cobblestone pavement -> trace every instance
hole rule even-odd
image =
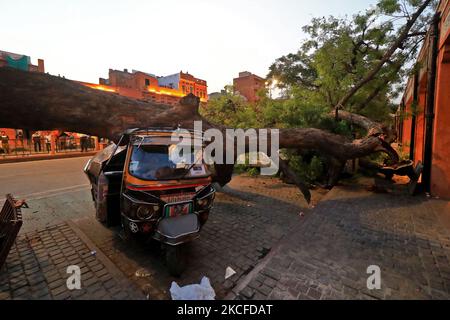
[[[71,224],[64,223],[51,226],[44,229],[20,235],[17,239],[8,256],[6,263],[0,271],[0,300],[7,299],[93,299],[143,299],[144,297],[137,287],[124,276],[76,227]],[[68,290],[66,283],[69,275],[66,268],[71,265],[78,265],[81,270],[81,290]]]
[[[236,176],[230,184],[217,194],[214,207],[199,239],[188,245],[187,250],[189,258],[187,269],[178,280],[169,275],[158,246],[140,243],[130,244],[125,243],[119,238],[117,230],[107,229],[89,217],[74,221],[104,253],[131,279],[135,282],[150,299],[165,299],[170,298],[168,291],[173,280],[182,285],[199,283],[203,275],[209,277],[219,299],[224,298],[241,278],[248,274],[301,217],[299,213],[306,210],[307,205],[296,187],[283,184],[279,179],[264,177],[253,178],[244,176]],[[225,269],[229,266],[235,270],[236,274],[225,281]],[[315,198],[320,194],[314,193]]]
[[[233,299],[450,299],[450,293],[450,203],[420,196],[414,197],[381,193],[373,193],[360,186],[352,187],[334,188],[304,220],[296,225],[288,237],[284,238],[279,247],[268,255],[255,270],[241,280],[228,298]],[[367,290],[367,268],[371,265],[378,265],[381,270],[381,290]]]

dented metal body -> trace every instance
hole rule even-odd
[[[177,246],[195,239],[199,236],[202,227],[206,222],[213,204],[215,193],[209,168],[202,160],[184,164],[174,163],[170,156],[176,145],[171,140],[172,130],[140,129],[135,129],[124,134],[118,143],[110,145],[89,160],[84,169],[91,183],[92,196],[96,209],[96,216],[98,220],[110,226],[121,224],[125,235],[138,235],[153,239],[170,246]]]

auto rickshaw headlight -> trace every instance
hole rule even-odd
[[[142,205],[138,207],[136,213],[137,218],[142,219],[150,219],[156,215],[159,209],[159,206],[155,205]]]
[[[210,196],[200,199],[197,200],[197,209],[200,210],[205,210],[211,207],[212,202],[215,196],[211,195]]]

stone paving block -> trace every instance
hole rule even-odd
[[[105,283],[111,280],[113,280],[113,278],[111,274],[110,274],[108,270],[107,273],[100,276],[97,274],[96,274],[100,281],[104,282]]]
[[[45,277],[41,274],[42,273],[36,272],[27,277],[28,284],[32,287],[34,287],[39,284],[46,281]]]
[[[0,291],[0,300],[7,300],[11,299],[10,293],[8,292]]]
[[[28,284],[27,280],[24,278],[14,278],[10,280],[10,289],[12,290],[16,290],[23,287],[26,287]]]
[[[26,296],[24,295],[29,295],[29,292],[30,288],[26,286],[22,286],[12,291],[12,297],[15,298],[20,298]]]
[[[112,288],[117,285],[117,284],[116,280],[112,279],[110,279],[106,281],[103,281],[103,286],[108,290]]]
[[[241,295],[247,299],[252,299],[255,294],[255,291],[252,289],[248,287],[245,288],[241,291],[240,292]]]
[[[100,279],[102,276],[106,276],[108,275],[108,271],[107,269],[103,267],[103,268],[99,270],[94,272],[96,277]]]
[[[53,284],[51,283],[58,284],[56,283],[62,281],[61,278],[60,273],[53,269],[50,272],[50,273],[45,274],[46,282],[49,284]]]
[[[98,283],[99,282],[98,278],[97,278],[94,276],[87,279],[83,279],[82,277],[82,281],[83,285],[88,287],[93,286],[93,285]]]
[[[271,293],[272,289],[272,288],[264,284],[261,285],[261,286],[256,289],[256,290],[262,294],[267,297]]]
[[[71,298],[71,293],[66,290],[57,294],[53,292],[53,299],[56,300],[67,300]]]

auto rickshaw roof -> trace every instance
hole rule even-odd
[[[174,140],[171,139],[174,134],[178,133],[182,136],[189,134],[191,139],[198,138],[203,140],[203,133],[199,131],[190,130],[178,128],[178,129],[169,128],[165,129],[152,129],[154,128],[149,129],[145,128],[146,129],[137,129],[129,130],[126,134],[130,135],[131,140],[132,144],[137,145],[168,145],[175,144],[180,141],[178,139]]]
[[[172,141],[170,136],[152,136],[148,135],[144,136],[139,135],[133,137],[132,142],[133,145],[170,145],[175,143]]]
[[[202,131],[195,130],[182,128],[181,127],[177,128],[172,128],[166,127],[164,128],[140,128],[130,129],[125,132],[126,135],[144,135],[169,136],[177,132],[189,133],[192,135],[203,135]]]
[[[175,145],[181,142],[186,142],[186,140],[182,140],[185,138],[179,139],[172,139],[172,136],[152,136],[148,135],[144,136],[138,135],[140,136],[134,136],[131,140],[131,144],[136,146],[145,145],[165,145],[163,146]],[[193,140],[189,141],[193,144],[194,143],[194,139],[190,138]],[[202,142],[202,146],[204,146],[205,145],[203,141]]]

